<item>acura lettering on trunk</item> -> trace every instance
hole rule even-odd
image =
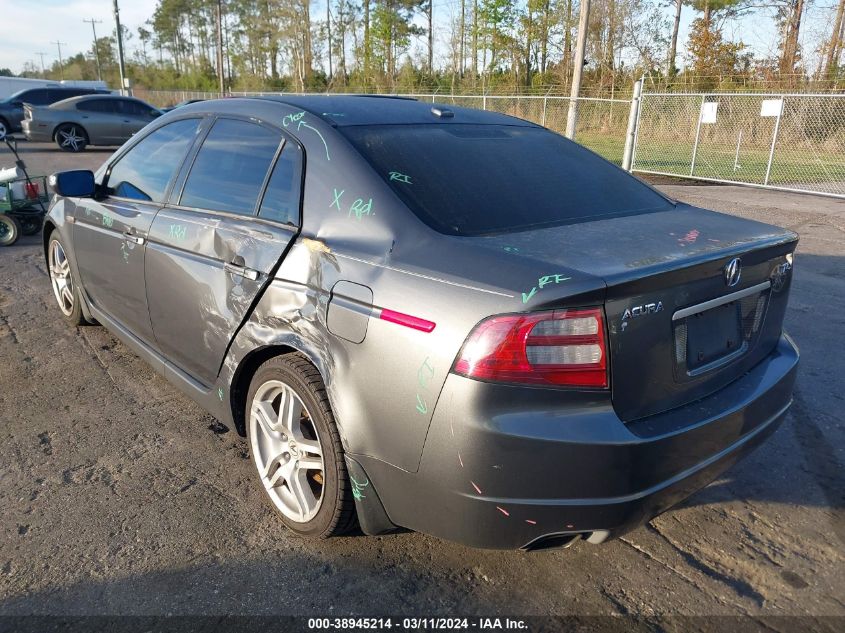
[[[537,549],[570,544],[578,538],[597,544],[640,525],[706,485],[776,431],[790,406],[799,352],[783,330],[797,235],[783,229],[678,203],[578,145],[535,124],[503,115],[397,98],[353,96],[287,96],[217,100],[185,105],[157,119],[118,150],[97,172],[65,171],[50,178],[56,194],[42,234],[53,290],[61,314],[71,326],[98,323],[108,329],[202,407],[246,436],[258,486],[285,525],[297,534],[319,538],[349,531],[356,525],[371,536],[406,527],[477,547]]]

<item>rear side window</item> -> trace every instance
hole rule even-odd
[[[666,199],[638,180],[586,149],[556,134],[540,128],[500,125],[429,124],[425,125],[353,126],[340,129],[404,202],[420,219],[436,230],[453,235],[476,235],[517,231],[593,220],[616,215],[628,215],[672,208]]]
[[[186,119],[174,122],[157,129],[145,137],[133,147],[112,166],[107,182],[108,194],[119,197],[156,202],[163,202],[168,185],[183,161],[195,138],[199,124],[199,119]]]
[[[82,111],[105,113],[115,113],[117,110],[117,101],[108,99],[88,99],[77,103],[76,109]]]
[[[301,182],[301,165],[302,159],[301,150],[295,143],[287,141],[274,167],[259,210],[259,216],[285,224],[299,225],[300,194]]]
[[[137,101],[124,99],[125,100],[119,100],[122,112],[128,115],[143,117],[149,117],[153,111],[149,107],[142,103]]]
[[[49,93],[47,89],[35,89],[22,93],[16,100],[35,105],[48,105],[52,102],[49,96]]]
[[[263,183],[282,138],[281,133],[251,122],[229,119],[218,119],[200,148],[185,184],[180,202],[183,206],[248,215],[253,214]]]

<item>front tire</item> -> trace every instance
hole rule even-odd
[[[52,236],[48,246],[48,267],[52,288],[60,310],[65,320],[69,325],[76,326],[87,324],[82,311],[80,293],[77,285],[74,281],[70,264],[64,246],[58,237]]]
[[[34,235],[40,232],[43,226],[43,219],[40,215],[35,217],[23,217],[19,219],[22,235],[27,236]]]
[[[0,246],[11,246],[19,239],[21,232],[21,228],[16,219],[12,216],[4,214],[0,214]]]
[[[80,152],[84,150],[89,141],[87,133],[80,125],[71,123],[66,123],[59,126],[54,134],[54,138],[59,148],[64,151],[71,152]]]
[[[247,437],[252,458],[264,493],[287,527],[298,535],[311,538],[324,538],[349,531],[355,524],[354,502],[338,431],[321,376],[314,366],[300,353],[276,356],[262,364],[253,376],[247,396],[246,413]]]

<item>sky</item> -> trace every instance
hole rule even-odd
[[[83,19],[97,19],[103,22],[96,25],[99,37],[114,31],[113,0],[0,0],[0,11],[4,24],[3,35],[0,39],[0,67],[7,67],[19,74],[27,60],[40,66],[39,52],[45,53],[44,62],[49,67],[58,57],[56,41],[62,42],[62,56],[67,57],[90,49],[93,37],[90,24],[84,23]],[[725,36],[734,40],[742,40],[757,57],[771,56],[776,50],[778,37],[773,20],[758,14],[728,23],[724,29]],[[804,21],[802,35],[803,42],[817,42],[829,27],[829,9],[835,0],[819,0],[808,8]],[[134,33],[152,15],[157,0],[120,0],[120,15],[122,23]],[[445,33],[450,13],[461,9],[459,0],[434,0],[435,21],[442,21],[443,28],[435,30]],[[685,42],[691,22],[698,14],[686,6],[683,13],[679,41]],[[316,20],[325,15],[325,0],[315,0],[313,11]],[[127,54],[131,55],[138,43],[137,38],[127,43]],[[445,34],[440,48],[445,51]],[[667,16],[672,14],[672,9],[666,8]]]

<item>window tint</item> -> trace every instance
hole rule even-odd
[[[184,187],[180,204],[190,207],[244,214],[252,214],[264,180],[276,151],[281,141],[281,134],[250,122],[219,118],[215,123],[198,153]]]
[[[287,141],[274,167],[259,210],[259,216],[268,219],[284,223],[299,224],[301,173],[301,150],[295,143]]]
[[[467,235],[514,231],[586,221],[614,215],[627,215],[671,208],[671,203],[643,183],[575,143],[542,128],[502,125],[430,124],[393,126],[352,126],[340,129],[415,214],[434,229],[448,234]]]
[[[151,113],[151,109],[140,102],[132,100],[120,100],[121,109],[123,113],[134,116],[145,117],[149,117]]]
[[[157,202],[163,202],[168,184],[180,166],[195,137],[200,119],[187,119],[173,122],[158,129],[147,136],[131,149],[113,166],[108,177],[108,194],[120,197]]]
[[[93,91],[81,89],[49,89],[49,99],[50,103],[53,103],[73,97],[89,94]]]
[[[46,89],[33,89],[35,90],[30,90],[23,93],[17,98],[14,100],[35,105],[47,105],[51,103],[48,90]]]
[[[108,113],[116,113],[118,101],[109,99],[89,99],[77,103],[77,110],[93,112]]]

